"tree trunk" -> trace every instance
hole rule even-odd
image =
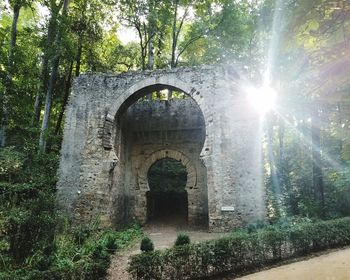
[[[61,108],[56,125],[55,131],[55,135],[58,135],[60,130],[64,114],[66,106],[68,101],[71,85],[72,74],[73,66],[73,62],[71,62],[67,79],[65,83],[65,92]],[[75,75],[78,76],[79,76],[79,72],[76,71]]]
[[[341,102],[338,101],[337,103],[338,117],[338,121],[339,127],[342,127],[343,123],[342,112],[343,109],[341,105]],[[342,130],[341,135],[341,139],[339,141],[339,150],[342,151],[343,149],[344,132]]]
[[[78,49],[77,53],[76,62],[75,75],[77,78],[80,74],[81,60],[82,51],[83,49],[82,40],[82,36],[79,37],[78,45]]]
[[[43,98],[43,94],[47,92],[48,88],[49,76],[49,51],[53,44],[55,31],[55,26],[57,18],[57,15],[53,14],[50,18],[48,28],[46,43],[45,47],[43,51],[44,52],[43,57],[43,63],[41,73],[41,80],[42,78],[41,88],[37,94],[35,100],[34,108],[33,125],[36,125],[35,126],[39,123],[42,104]],[[55,11],[55,7],[51,7],[51,12],[54,13]]]
[[[321,215],[324,216],[324,195],[323,180],[322,169],[321,146],[321,127],[320,114],[316,108],[313,113],[311,128],[312,153],[312,177],[313,181],[312,185],[315,199],[319,204],[321,208]]]
[[[152,39],[149,39],[148,46],[148,61],[147,65],[149,70],[153,70],[154,66],[154,55],[153,44]]]
[[[2,108],[3,106],[2,117],[0,127],[0,146],[3,147],[6,145],[6,132],[8,123],[10,106],[9,105],[9,96],[11,93],[12,85],[12,81],[14,58],[14,52],[16,44],[17,34],[17,27],[21,6],[21,5],[16,4],[13,9],[13,17],[11,31],[11,37],[8,55],[8,69],[7,74],[5,78],[5,87],[3,97],[3,101]]]
[[[139,46],[140,44],[141,58],[141,62],[142,70],[146,70],[146,56],[147,48],[146,50],[147,44],[145,47],[144,45],[143,38],[142,34],[141,27],[136,27],[139,37],[140,41]]]
[[[8,61],[9,67],[12,71],[13,65],[14,49],[15,49],[17,37],[17,28],[18,20],[20,12],[21,6],[19,5],[15,5],[13,11],[13,18],[11,30],[11,39],[10,44]]]
[[[163,45],[163,39],[164,35],[162,31],[160,31],[160,32],[157,45],[157,63],[156,67],[158,67],[158,68],[162,66],[160,62],[161,62],[161,57],[164,43]]]
[[[279,119],[279,124],[278,122],[279,127],[278,131],[279,145],[279,159],[280,165],[284,160],[284,142],[285,126],[284,121],[280,116]]]
[[[270,169],[270,177],[273,189],[275,193],[279,193],[280,192],[278,188],[279,187],[277,179],[277,174],[275,166],[275,158],[273,152],[273,126],[271,125],[269,125],[268,130],[268,135],[267,139],[268,145],[268,158]]]
[[[275,163],[274,148],[273,150],[274,145],[273,124],[273,120],[271,114],[270,116],[267,120],[267,146],[268,158],[268,162],[270,169],[270,179],[272,191],[272,197],[275,201],[275,204],[277,208],[276,210],[276,214],[277,218],[280,214],[281,208],[281,192],[278,177],[276,168]]]
[[[174,14],[172,30],[172,41],[171,58],[171,62],[170,64],[171,68],[175,68],[176,66],[176,55],[177,39],[177,35],[176,37],[177,31],[176,27],[177,19],[178,1],[179,0],[173,0],[175,1],[174,6]]]
[[[46,147],[46,135],[49,124],[50,115],[52,102],[52,97],[54,89],[58,74],[58,70],[60,58],[60,48],[61,43],[63,27],[61,25],[56,36],[55,45],[56,49],[56,53],[53,59],[51,75],[49,82],[48,89],[46,96],[45,105],[45,109],[41,129],[39,143],[39,150],[45,153]],[[69,1],[70,0],[64,0],[62,15],[63,24],[64,23],[65,15],[66,17]]]

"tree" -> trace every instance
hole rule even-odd
[[[58,70],[61,54],[61,48],[62,38],[65,26],[65,22],[67,15],[68,10],[69,0],[64,0],[63,3],[62,13],[60,25],[55,38],[54,44],[56,48],[54,57],[52,59],[51,74],[46,95],[44,115],[43,117],[40,135],[39,144],[39,149],[44,152],[46,148],[46,141],[45,137],[49,124],[50,113],[52,104],[52,98],[54,87],[58,74]]]
[[[4,85],[4,91],[2,101],[2,116],[0,126],[0,146],[3,147],[6,145],[6,132],[8,124],[9,118],[9,109],[10,111],[9,102],[9,97],[12,93],[13,88],[12,87],[12,77],[14,73],[14,68],[15,58],[14,60],[17,37],[17,26],[21,8],[30,5],[32,1],[26,0],[13,0],[9,2],[11,7],[13,11],[12,24],[11,30],[10,41],[8,50],[7,73],[5,76]]]
[[[163,41],[170,23],[169,19],[170,17],[169,11],[170,5],[170,1],[160,1],[150,0],[138,1],[140,0],[126,1],[122,0],[118,5],[121,16],[122,22],[128,26],[134,28],[138,34],[140,51],[141,65],[143,70],[147,69],[153,69],[155,62],[155,47],[158,46],[158,53],[161,52],[164,46]],[[154,43],[158,40],[158,44]]]
[[[43,2],[48,5],[48,8],[50,12],[50,17],[47,28],[47,35],[44,41],[42,49],[43,51],[42,63],[41,76],[41,87],[36,95],[34,107],[33,125],[37,125],[40,120],[40,115],[42,107],[43,96],[44,96],[48,89],[48,84],[50,75],[49,70],[49,62],[53,55],[53,50],[52,48],[57,31],[57,24],[58,20],[59,12],[62,6],[63,2],[56,4],[56,1],[52,0],[48,1]]]

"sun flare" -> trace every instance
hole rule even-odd
[[[277,95],[276,91],[272,88],[268,86],[263,86],[265,87],[257,88],[249,88],[247,91],[247,97],[249,101],[256,111],[262,116],[273,109],[274,109],[276,102]]]

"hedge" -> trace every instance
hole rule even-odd
[[[227,237],[200,243],[174,247],[163,251],[157,251],[136,255],[131,258],[129,269],[130,274],[133,279],[202,279],[217,275],[223,275],[228,273],[235,274],[253,270],[257,268],[267,266],[294,257],[304,256],[312,252],[316,252],[321,250],[343,246],[350,244],[350,217],[345,218],[311,223],[301,223],[282,227],[280,226],[270,226],[249,234],[246,230],[240,230]]]

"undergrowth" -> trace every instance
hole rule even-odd
[[[105,231],[100,229],[98,223],[94,223],[81,227],[72,228],[65,218],[59,216],[55,208],[56,175],[58,163],[58,156],[54,154],[41,154],[33,149],[20,149],[8,148],[0,149],[0,280],[68,280],[103,279],[110,262],[111,255],[116,251],[123,248],[142,236],[142,230],[137,226],[120,231],[109,230]]]

